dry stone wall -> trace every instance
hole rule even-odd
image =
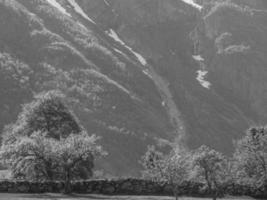
[[[151,181],[140,179],[118,179],[116,180],[98,180],[80,181],[72,182],[72,190],[74,193],[87,194],[95,194],[118,195],[171,195],[173,194],[171,186],[167,184],[161,183],[156,183]],[[51,182],[39,182],[17,181],[12,181],[6,180],[4,181],[0,181],[0,193],[59,193],[63,192],[64,188],[64,183],[55,181]],[[221,193],[229,195],[242,196],[244,195],[263,198],[267,197],[267,187],[265,188],[257,189],[239,185],[229,185],[225,186]],[[183,184],[179,188],[179,195],[190,196],[196,196],[201,197],[210,196],[205,186],[200,183],[188,182]]]
[[[99,194],[122,195],[168,195],[172,195],[172,189],[170,185],[162,183],[163,184],[156,183],[151,181],[139,179],[119,179],[117,180],[98,180],[80,181],[72,182],[72,188],[73,192],[78,193],[90,193]],[[51,182],[39,182],[17,181],[0,181],[0,193],[8,192],[13,193],[40,193],[49,192],[56,193],[63,192],[64,188],[64,183],[55,181]],[[201,190],[202,185],[198,184],[184,184],[180,189],[181,194],[199,194]]]

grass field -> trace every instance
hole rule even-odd
[[[173,197],[169,197],[149,196],[113,196],[93,195],[67,195],[69,196],[58,194],[8,194],[0,193],[0,200],[36,200],[34,199],[41,200],[174,200],[174,198]],[[225,198],[220,200],[253,200],[253,198],[245,197],[234,198],[228,197],[230,198]],[[184,197],[180,197],[179,200],[209,200],[205,198],[196,198]]]

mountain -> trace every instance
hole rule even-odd
[[[16,120],[22,104],[31,101],[36,94],[50,90],[61,90],[67,97],[68,106],[72,109],[89,133],[100,135],[103,147],[109,152],[109,156],[98,163],[98,167],[104,169],[105,173],[114,176],[140,175],[139,159],[146,150],[147,145],[156,144],[164,151],[168,149],[164,144],[181,144],[193,149],[204,143],[229,155],[232,151],[232,141],[240,137],[251,124],[264,124],[267,118],[266,109],[267,59],[265,55],[267,45],[265,37],[267,30],[267,6],[264,0],[231,1],[199,0],[194,1],[182,0],[35,0],[0,0],[0,81],[2,86],[0,90],[0,128]]]

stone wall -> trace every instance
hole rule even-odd
[[[166,184],[161,184],[152,182],[147,180],[137,179],[120,179],[116,180],[97,180],[81,181],[77,181],[72,183],[72,188],[74,193],[85,193],[104,194],[121,195],[125,194],[130,195],[172,195],[172,189],[170,185]],[[8,192],[17,193],[40,193],[49,192],[56,193],[63,192],[64,187],[64,183],[55,181],[51,182],[39,182],[17,181],[0,181],[0,193]],[[201,184],[184,184],[179,190],[181,194],[187,194],[196,195],[200,193],[201,189]]]
[[[171,195],[173,194],[171,185],[166,184],[162,183],[162,184],[157,183],[146,180],[138,179],[120,179],[116,180],[100,180],[78,181],[72,183],[72,188],[74,193],[89,193],[96,194],[119,195]],[[17,181],[0,181],[0,193],[43,193],[47,192],[52,193],[59,193],[63,192],[64,188],[64,182],[39,182]],[[255,189],[244,186],[236,185],[228,185],[222,190],[222,194],[226,194],[240,196],[244,195],[264,198],[267,197],[266,189]],[[203,184],[197,183],[188,182],[181,185],[178,190],[180,195],[189,196],[197,196],[199,197],[210,196],[207,190]]]

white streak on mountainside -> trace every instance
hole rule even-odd
[[[132,48],[125,44],[125,42],[121,40],[117,33],[113,30],[111,28],[108,32],[107,30],[107,34],[116,41],[125,47],[132,52],[142,65],[147,65],[147,62],[145,58],[140,54],[134,51]]]
[[[200,55],[194,55],[192,56],[194,60],[199,61],[203,61],[201,62],[205,61],[203,57]]]
[[[203,7],[200,5],[194,2],[194,0],[181,0],[184,2],[192,6],[193,7],[197,8],[198,10],[202,10]]]
[[[109,2],[106,0],[104,0],[105,4],[108,6],[110,6]]]
[[[66,15],[71,17],[71,15],[67,12],[65,8],[64,8],[55,0],[47,0],[48,3],[59,10],[60,12]]]
[[[198,70],[197,73],[197,78],[196,78],[203,87],[207,89],[210,89],[211,85],[211,83],[206,80],[205,79],[206,75],[207,77],[208,71],[204,70]]]
[[[88,16],[77,3],[75,0],[68,0],[68,1],[71,5],[72,7],[73,5],[74,10],[83,17],[89,21],[95,24],[97,24],[89,17]]]

